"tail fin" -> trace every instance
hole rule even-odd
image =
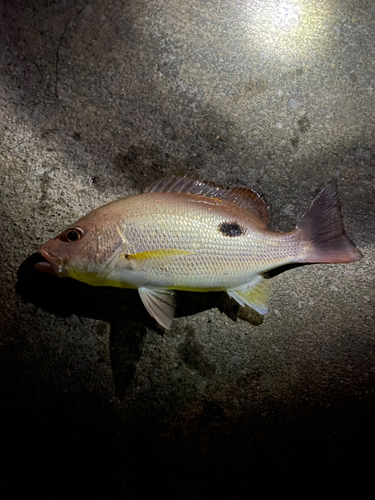
[[[303,234],[304,238],[312,243],[313,247],[311,254],[307,256],[305,262],[312,263],[348,263],[357,261],[362,258],[362,254],[345,234],[342,219],[339,203],[336,185],[332,183],[327,186],[317,195],[310,208],[297,227]]]

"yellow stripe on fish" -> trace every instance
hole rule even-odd
[[[130,260],[135,259],[133,260],[139,261],[151,259],[161,259],[166,257],[170,257],[178,255],[190,255],[194,252],[178,249],[171,249],[162,249],[145,251],[134,254],[126,254],[128,255],[123,254],[123,258]]]

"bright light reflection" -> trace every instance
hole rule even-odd
[[[279,61],[289,61],[303,58],[308,59],[322,51],[331,50],[331,41],[337,39],[329,34],[332,14],[327,1],[325,7],[322,2],[315,2],[311,0],[245,0],[246,15],[241,22],[247,23],[248,40],[251,48],[258,44],[259,53],[266,59],[274,57]]]
[[[275,10],[272,17],[273,23],[278,26],[284,28],[294,27],[298,23],[300,16],[296,7],[293,3],[287,2],[282,2]]]

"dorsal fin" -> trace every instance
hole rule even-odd
[[[265,202],[258,194],[251,190],[243,188],[238,188],[228,189],[208,184],[201,181],[183,176],[168,176],[157,181],[148,188],[147,192],[173,192],[194,194],[209,197],[216,198],[234,203],[239,206],[250,211],[257,217],[266,223],[269,216],[269,209]]]

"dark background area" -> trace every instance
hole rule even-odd
[[[375,439],[374,422],[375,354],[374,302],[375,166],[375,7],[372,1],[191,1],[164,0],[152,1],[3,1],[0,7],[0,353],[0,493],[3,499],[36,496],[40,498],[139,499],[151,494],[154,498],[284,498],[293,492],[304,498],[328,497],[365,498],[372,490]],[[271,208],[270,228],[285,231],[294,228],[322,186],[336,179],[347,233],[365,256],[360,262],[347,265],[316,265],[293,268],[273,278],[269,312],[264,318],[248,308],[241,308],[224,294],[178,293],[178,309],[171,330],[165,331],[146,314],[136,291],[96,288],[38,273],[34,268],[37,247],[90,210],[119,197],[140,193],[157,178],[180,170],[225,187],[249,187],[262,194]]]

